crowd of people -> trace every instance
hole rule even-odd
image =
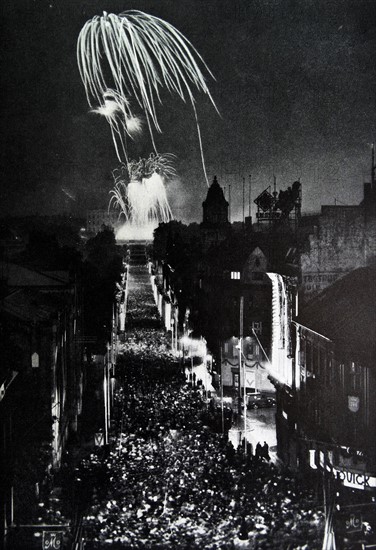
[[[86,548],[132,548],[227,549],[239,547],[259,549],[321,549],[323,526],[323,515],[309,489],[305,489],[303,483],[269,462],[266,447],[258,449],[255,455],[233,447],[225,434],[211,429],[208,405],[198,387],[186,380],[184,373],[170,351],[169,342],[152,306],[151,288],[135,285],[128,298],[131,321],[117,366],[117,386],[114,396],[111,441],[108,450],[99,449],[81,463],[77,477],[85,492],[90,494],[91,502],[84,519]]]

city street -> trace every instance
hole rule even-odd
[[[297,483],[293,476],[282,474],[271,461],[244,454],[233,439],[237,428],[230,430],[229,439],[220,430],[220,410],[212,406],[202,393],[202,386],[211,391],[210,377],[206,375],[203,365],[195,367],[196,380],[203,381],[198,386],[186,379],[179,361],[171,351],[171,341],[161,324],[146,273],[146,267],[130,263],[129,271],[128,316],[124,341],[120,346],[116,370],[117,378],[111,422],[110,445],[105,454],[99,449],[80,465],[79,478],[93,495],[83,518],[83,538],[86,548],[186,548],[229,549],[234,547],[280,549],[280,539],[288,537],[294,549],[304,548],[308,536],[311,542],[309,550],[321,547],[322,513],[312,498],[311,492]],[[276,443],[273,428],[274,408],[247,412],[247,437],[252,444],[266,441],[272,449]]]
[[[276,441],[275,407],[269,408],[262,408],[254,410],[247,410],[247,426],[246,437],[248,442],[252,444],[253,450],[255,450],[257,443],[263,444],[265,441],[269,448],[269,454],[273,463],[278,463],[276,451],[277,439]],[[235,447],[241,442],[244,436],[244,423],[243,419],[229,430],[229,439]]]
[[[376,550],[376,115],[375,102],[376,0],[146,0],[124,1],[2,0],[2,172],[0,228],[0,549],[14,550]]]

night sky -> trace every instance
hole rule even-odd
[[[88,19],[103,12],[117,13],[130,9],[138,9],[162,18],[177,27],[199,51],[215,76],[215,81],[208,78],[208,84],[221,115],[216,113],[207,96],[195,93],[209,178],[216,174],[222,187],[231,184],[234,219],[241,215],[242,179],[246,179],[247,199],[249,177],[252,173],[252,200],[277,177],[277,187],[285,188],[299,178],[303,186],[303,210],[317,211],[322,204],[356,204],[361,202],[363,183],[371,178],[371,144],[376,138],[376,0],[142,0],[138,1],[58,0],[1,0],[1,71],[2,77],[1,212],[11,214],[74,212],[84,214],[86,208],[106,207],[112,182],[111,172],[118,164],[106,120],[90,112],[76,64],[76,43],[79,32]],[[168,186],[169,196],[176,218],[186,221],[200,221],[207,188],[202,170],[194,116],[190,106],[166,95],[158,112],[163,134],[156,137],[159,151],[176,153],[179,178]],[[134,148],[134,156],[151,152],[146,133],[145,140]]]

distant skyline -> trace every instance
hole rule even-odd
[[[252,173],[252,201],[277,178],[277,189],[289,187],[297,178],[302,182],[304,211],[318,211],[323,204],[358,204],[363,198],[363,182],[371,179],[371,143],[376,140],[376,2],[371,0],[182,0],[97,1],[93,0],[3,0],[1,23],[3,42],[0,61],[3,78],[1,146],[2,156],[0,199],[3,213],[57,213],[71,210],[84,213],[86,207],[106,206],[112,182],[111,172],[118,164],[106,121],[89,111],[76,63],[76,43],[79,32],[88,19],[103,12],[116,13],[131,9],[138,9],[162,18],[180,30],[201,54],[217,80],[206,80],[222,116],[216,113],[206,95],[195,94],[209,179],[216,175],[222,188],[231,184],[233,220],[242,218],[242,179],[246,182],[246,215],[248,211],[248,182]],[[158,111],[163,133],[156,138],[159,151],[176,153],[179,178],[168,185],[169,198],[176,218],[186,222],[201,220],[203,202],[207,190],[202,169],[194,116],[188,105],[166,95]],[[134,157],[152,152],[145,132],[145,140],[133,150]]]

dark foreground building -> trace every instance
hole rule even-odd
[[[2,359],[0,367],[0,439],[1,451],[0,464],[1,508],[0,512],[1,526],[0,535],[2,540],[11,526],[30,523],[42,493],[49,490],[49,482],[53,473],[60,468],[64,449],[68,438],[77,432],[82,403],[83,375],[81,328],[81,308],[80,287],[67,271],[38,270],[10,263],[2,263],[1,267],[2,297],[0,307],[0,322]]]
[[[336,523],[336,534],[344,539],[353,537],[359,540],[362,530],[369,525],[375,532],[376,502],[376,335],[376,268],[366,267],[353,271],[326,289],[307,305],[293,323],[292,339],[293,343],[293,368],[291,383],[281,384],[278,391],[277,428],[279,453],[283,461],[292,468],[298,468],[308,476],[313,475],[332,509]]]

